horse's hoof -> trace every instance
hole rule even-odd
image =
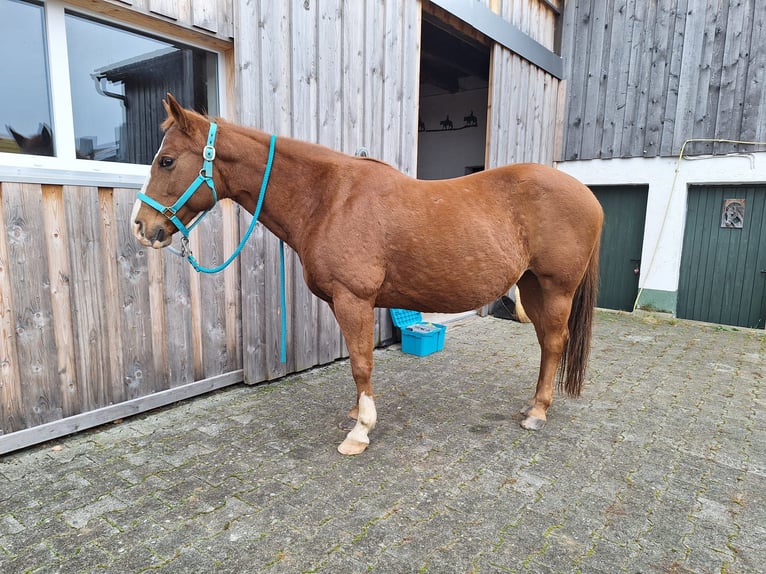
[[[369,443],[366,443],[352,439],[346,438],[338,447],[339,452],[344,455],[356,455],[360,454],[365,451]]]
[[[349,418],[342,422],[338,425],[341,430],[345,432],[350,432],[355,426],[357,422],[357,419],[348,417]]]
[[[520,422],[521,426],[525,429],[535,431],[540,430],[546,425],[546,420],[533,416],[528,416]]]

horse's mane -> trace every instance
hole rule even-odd
[[[186,109],[185,112],[194,116],[197,118],[210,122],[215,122],[219,124],[224,123],[235,128],[243,128],[247,130],[248,126],[242,126],[225,119],[218,116],[212,117],[202,114],[193,110]],[[361,161],[369,161],[394,170],[399,171],[392,165],[382,160],[371,157],[353,156],[353,159]],[[160,126],[163,131],[166,131],[176,123],[175,119],[171,116],[168,116]],[[342,152],[331,148],[327,148],[329,151],[346,155]]]
[[[366,157],[359,157],[355,158],[364,161],[369,161],[377,163],[390,168],[395,169],[392,165],[382,160],[376,158],[368,157],[370,156]]]

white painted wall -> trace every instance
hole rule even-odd
[[[572,175],[587,185],[648,185],[647,211],[642,256],[642,266],[639,288],[674,292],[678,290],[680,265],[687,205],[688,185],[709,184],[766,184],[766,151],[714,157],[698,157],[683,160],[679,163],[677,158],[637,158],[560,162],[557,168]]]
[[[465,175],[466,166],[484,165],[485,161],[487,101],[488,95],[487,89],[478,89],[451,94],[423,97],[420,101],[420,120],[424,122],[427,130],[439,130],[441,121],[448,115],[455,129],[451,130],[418,132],[418,159],[417,178],[422,179],[445,179]],[[463,117],[469,115],[472,110],[479,126],[458,130],[464,124]]]

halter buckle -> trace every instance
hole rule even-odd
[[[214,145],[206,145],[203,149],[202,156],[204,160],[211,161],[215,159],[216,155],[216,151]]]

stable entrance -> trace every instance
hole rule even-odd
[[[461,176],[485,169],[485,159],[490,53],[489,41],[476,31],[446,14],[442,14],[449,22],[424,10],[421,31],[421,50],[417,178],[422,179],[447,179]]]
[[[766,315],[766,232],[763,228],[766,215],[766,186],[689,186],[687,214],[679,281],[677,317],[745,327],[763,328]]]

